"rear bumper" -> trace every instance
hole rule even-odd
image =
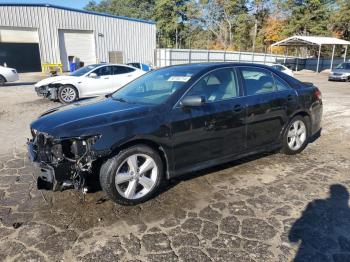
[[[311,110],[311,124],[312,122],[311,131],[311,137],[321,131],[322,123],[323,107],[322,100],[318,100],[320,101],[315,102],[312,107]]]

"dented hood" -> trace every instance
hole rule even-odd
[[[145,117],[153,106],[141,104],[134,104],[117,101],[111,98],[100,97],[100,98],[91,99],[69,105],[56,108],[50,110],[41,115],[38,119],[31,124],[31,128],[40,132],[44,132],[57,138],[61,138],[75,136],[81,136],[90,135],[95,133],[99,133],[99,130],[103,130],[105,126],[114,126],[120,122],[124,122]]]
[[[78,77],[67,75],[69,76],[60,76],[50,77],[42,80],[38,82],[33,86],[37,87],[44,86],[51,84],[53,84],[57,82],[59,83],[59,82],[64,80],[64,81],[72,79],[73,80],[74,80]]]

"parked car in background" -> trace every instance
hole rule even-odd
[[[81,68],[73,72],[69,75],[56,76],[45,79],[35,84],[35,90],[38,95],[53,100],[58,100],[61,102],[66,104],[71,103],[81,98],[92,97],[111,93],[117,90],[126,84],[144,74],[145,72],[136,68],[127,65],[111,64],[93,64]]]
[[[17,72],[16,69],[12,68],[4,67],[5,66],[0,66],[0,86],[2,86],[7,82],[14,82],[19,80],[19,77]]]
[[[331,71],[328,78],[329,81],[350,81],[350,62],[345,62],[340,64],[333,69]]]
[[[288,75],[293,77],[294,75],[293,71],[287,67],[281,64],[266,64],[269,66],[275,69]]]
[[[102,188],[111,199],[122,204],[137,204],[150,198],[159,188],[163,181],[177,176],[260,152],[281,149],[283,153],[290,155],[299,153],[307,146],[309,139],[321,130],[322,102],[321,94],[317,87],[309,83],[303,83],[268,66],[254,64],[228,63],[205,63],[173,66],[158,69],[146,74],[106,97],[102,97],[50,110],[30,125],[32,137],[28,144],[29,156],[40,168],[43,173],[38,176],[38,189],[62,190],[73,185],[83,189],[85,181],[97,174]]]
[[[137,62],[133,62],[131,63],[127,63],[127,65],[134,67],[147,72],[152,70],[152,67],[150,65],[142,63]]]

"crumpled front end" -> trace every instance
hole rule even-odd
[[[57,100],[58,98],[58,88],[57,86],[45,85],[43,86],[39,86],[35,87],[35,92],[36,90],[37,95],[42,97],[47,98],[51,100]]]
[[[34,164],[39,167],[41,171],[38,177],[37,183],[38,189],[43,189],[56,191],[74,187],[79,189],[84,187],[86,174],[87,175],[91,173],[92,163],[96,158],[91,147],[100,136],[96,135],[83,137],[63,138],[55,138],[46,133],[38,132],[32,129],[32,139],[28,140],[27,144],[29,157]]]

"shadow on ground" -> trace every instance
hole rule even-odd
[[[4,83],[6,84],[2,87],[17,86],[24,86],[33,85],[37,82],[13,82],[9,83]]]
[[[303,212],[301,217],[294,222],[289,233],[289,240],[295,243],[300,241],[300,245],[294,260],[296,262],[321,262],[326,261],[345,262],[350,261],[350,209],[348,204],[349,198],[349,193],[345,186],[338,184],[330,185],[330,196],[325,199],[317,199],[309,203]]]

